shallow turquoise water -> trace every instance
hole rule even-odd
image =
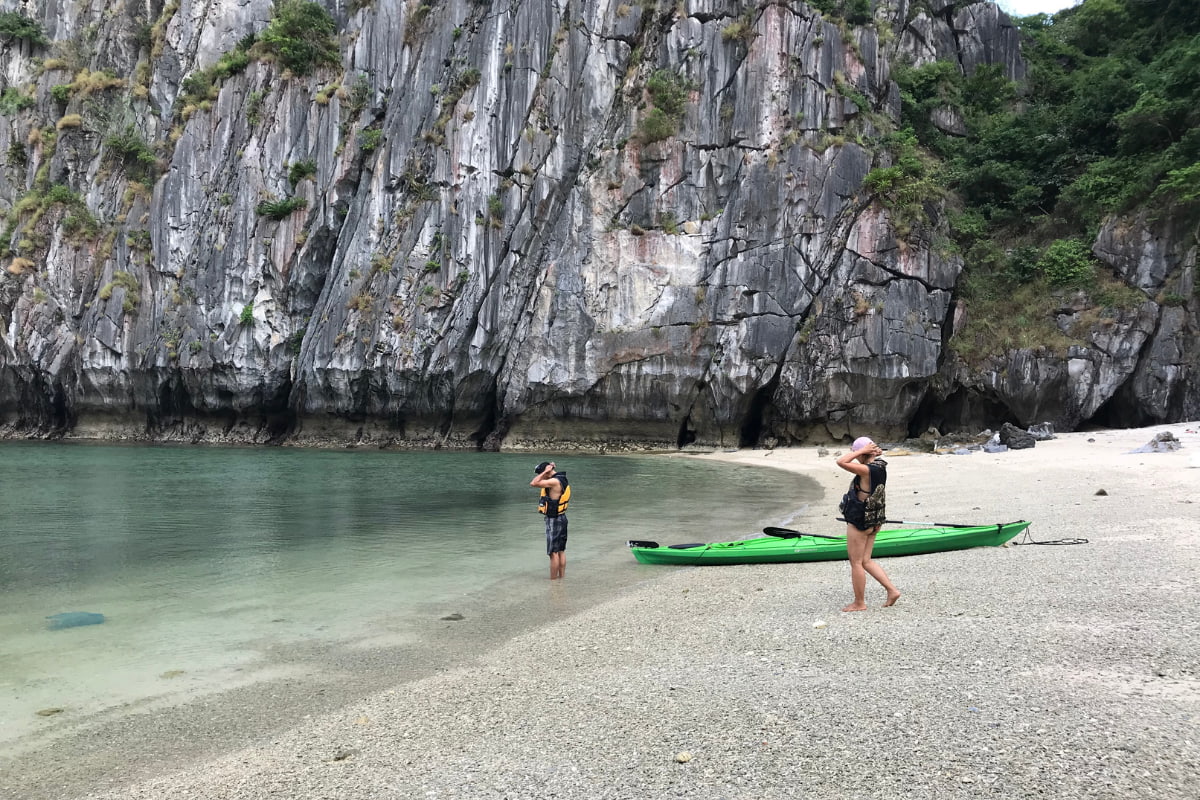
[[[527,485],[540,455],[7,443],[0,446],[0,702],[0,746],[46,722],[34,712],[49,707],[68,708],[77,716],[125,704],[235,685],[313,667],[296,659],[297,645],[395,646],[423,634],[412,622],[480,609],[545,589],[549,573],[535,491]],[[678,457],[562,455],[556,459],[573,486],[566,590],[590,591],[596,598],[652,577],[663,569],[638,566],[626,551],[627,538],[677,542],[740,538],[784,520],[813,496],[814,487],[798,475]],[[47,616],[77,610],[105,615],[101,625],[50,630]]]

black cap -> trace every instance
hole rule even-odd
[[[535,474],[540,474],[546,470],[546,468],[550,466],[552,462],[545,461],[540,463],[536,466],[534,470]]]

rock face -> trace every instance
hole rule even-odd
[[[172,0],[164,6],[0,0],[41,23],[52,45],[13,41],[0,54],[0,87],[31,98],[0,119],[0,150],[10,154],[0,182],[10,257],[0,282],[0,415],[10,435],[131,436],[183,440],[344,441],[487,447],[578,445],[724,446],[837,438],[867,430],[900,438],[914,430],[1050,421],[1061,430],[1088,420],[1140,423],[1198,417],[1195,250],[1186,234],[1142,220],[1115,220],[1101,233],[1095,252],[1149,297],[1140,311],[1106,322],[1066,357],[1021,351],[1004,354],[984,373],[969,373],[946,356],[961,260],[937,249],[940,215],[902,231],[863,179],[891,157],[873,144],[900,119],[891,64],[955,58],[964,70],[1000,63],[1011,79],[1024,76],[1015,27],[991,2],[877,2],[874,25],[851,27],[801,3],[733,4],[699,0],[654,5],[570,0],[323,3],[336,25],[341,63],[301,75],[252,48],[243,69],[226,66],[273,18],[270,0]]]

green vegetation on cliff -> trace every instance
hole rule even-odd
[[[1170,209],[1174,215],[1200,216],[1200,18],[1192,0],[1089,0],[1054,16],[1040,15],[1019,19],[1029,74],[1024,87],[1005,80],[1000,67],[981,67],[965,78],[954,63],[942,62],[896,71],[903,98],[903,122],[940,162],[941,176],[961,203],[951,219],[954,239],[966,262],[962,294],[973,305],[975,317],[1002,344],[1029,339],[1032,299],[1062,287],[1087,288],[1094,302],[1128,306],[1140,299],[1136,291],[1122,291],[1096,269],[1088,247],[1106,216],[1139,208]],[[1028,299],[1027,312],[1014,315],[1006,303],[1016,296]]]
[[[0,13],[0,40],[8,41],[13,40],[24,40],[36,45],[44,45],[48,43],[42,26],[37,22],[16,11],[5,11]]]
[[[1091,0],[1051,18],[1041,14],[1019,20],[1025,35],[1024,54],[1029,64],[1028,86],[1023,96],[993,68],[982,68],[969,78],[958,76],[953,65],[941,63],[903,72],[897,77],[904,93],[906,121],[915,127],[923,143],[947,160],[951,181],[970,209],[982,216],[992,230],[1028,226],[1030,219],[1044,232],[1093,233],[1103,217],[1171,193],[1171,200],[1199,205],[1194,179],[1200,176],[1200,20],[1193,3],[1182,0]],[[939,106],[960,109],[969,132],[966,138],[943,133],[928,120]]]
[[[336,26],[332,17],[321,5],[310,0],[277,0],[271,23],[259,38],[263,47],[274,55],[283,66],[298,75],[307,75],[322,66],[333,66],[341,62],[336,37]]]

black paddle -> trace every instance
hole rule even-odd
[[[939,528],[966,528],[989,527],[1001,527],[1014,523],[1006,523],[981,525],[977,524],[960,524],[929,522],[902,521],[896,520],[884,520],[884,524],[900,524],[920,527]],[[845,518],[835,518],[839,521],[846,522]],[[1016,522],[1021,522],[1024,520],[1020,520]]]
[[[782,538],[796,538],[807,537],[838,540],[844,541],[846,537],[840,536],[800,532],[795,530],[777,527],[769,526],[763,528],[763,532],[771,536]]]

